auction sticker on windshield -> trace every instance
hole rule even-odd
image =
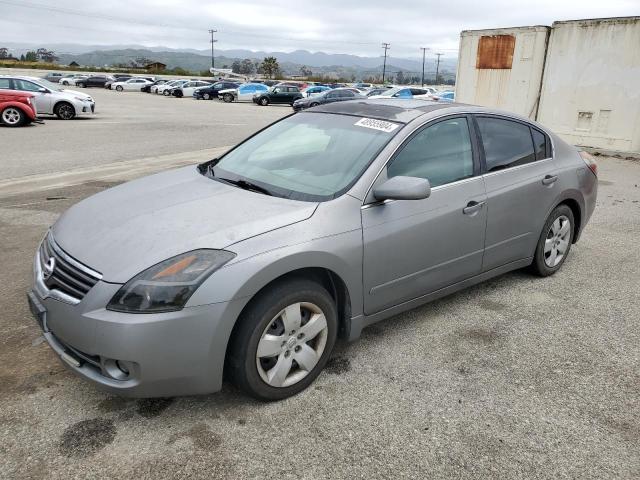
[[[388,133],[392,132],[400,126],[397,124],[381,120],[369,118],[362,118],[353,125],[383,131]]]

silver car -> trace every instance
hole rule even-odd
[[[344,102],[321,106],[284,118],[244,141],[219,159],[139,179],[99,193],[73,206],[50,228],[34,258],[35,283],[28,300],[49,344],[72,371],[113,393],[141,397],[210,393],[221,389],[223,374],[249,394],[269,401],[299,393],[315,379],[328,360],[337,337],[355,341],[365,326],[511,270],[527,267],[542,277],[556,273],[562,266],[594,210],[597,193],[597,168],[592,159],[539,125],[519,116],[479,107],[414,100],[391,99]]]

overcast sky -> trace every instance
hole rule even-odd
[[[542,24],[549,25],[555,20],[640,15],[640,0],[332,0],[306,1],[284,0],[107,0],[98,2],[70,0],[0,0],[0,42],[25,42],[45,45],[54,43],[105,44],[132,44],[203,49],[209,48],[209,28],[218,29],[216,47],[223,49],[241,48],[253,50],[290,51],[298,49],[375,56],[381,53],[380,42],[390,42],[390,55],[405,57],[420,55],[419,47],[423,46],[449,54],[456,54],[460,30]]]

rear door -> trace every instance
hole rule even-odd
[[[431,197],[421,200],[400,200],[365,204],[361,209],[363,232],[363,275],[366,314],[371,314],[435,291],[481,273],[487,213],[484,204],[486,200],[484,182],[480,173],[476,140],[471,117],[463,115],[435,121],[412,135],[397,152],[382,172],[375,185],[395,176],[408,176],[426,178],[432,183]]]
[[[507,117],[483,115],[477,115],[475,119],[477,123],[483,157],[484,179],[487,190],[487,203],[488,209],[486,241],[483,269],[485,271],[516,261],[532,257],[543,225],[557,195],[556,181],[557,173],[552,155],[550,141],[544,133],[524,122]]]

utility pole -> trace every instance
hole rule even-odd
[[[382,84],[384,84],[385,80],[386,67],[387,51],[390,47],[390,43],[382,43],[382,47],[384,50],[384,58],[383,67],[382,80]]]
[[[436,86],[438,83],[439,69],[440,57],[444,55],[443,53],[436,53],[437,58],[436,75],[435,80]]]
[[[425,59],[427,47],[420,47],[420,48],[423,52],[422,66],[422,70],[421,85],[424,87],[425,63]]]
[[[214,51],[214,43],[218,41],[214,39],[214,33],[217,33],[217,30],[213,29],[209,29],[211,30],[208,30],[211,36],[211,41],[210,39],[211,47],[211,69],[215,68]]]

